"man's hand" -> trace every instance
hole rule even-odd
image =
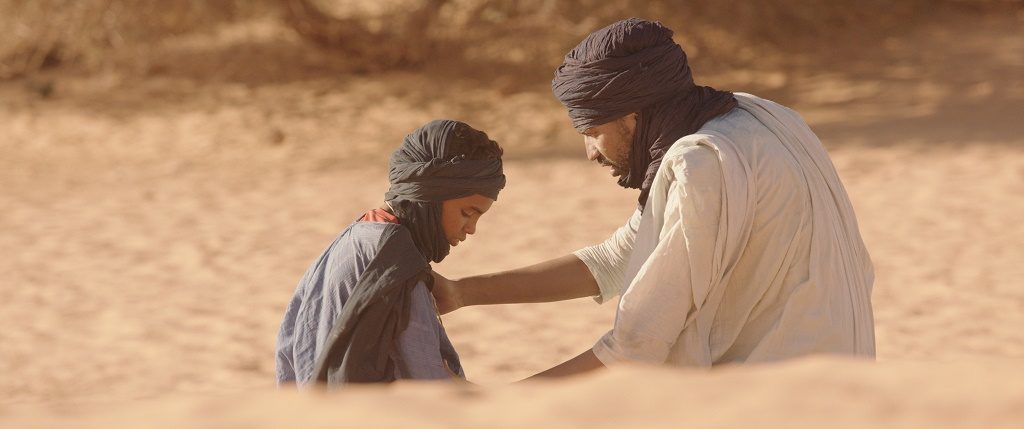
[[[450,280],[439,274],[431,271],[434,281],[432,292],[436,302],[437,308],[440,314],[446,314],[456,310],[463,306],[463,300],[456,281]]]
[[[523,381],[550,378],[558,378],[571,376],[586,373],[605,368],[605,366],[590,349],[571,359],[541,373],[535,375]]]

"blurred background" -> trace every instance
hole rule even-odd
[[[272,386],[275,336],[284,307],[304,269],[345,225],[383,200],[388,155],[406,133],[432,118],[457,118],[485,131],[505,147],[509,185],[475,236],[435,269],[454,277],[522,266],[602,240],[633,211],[636,196],[585,160],[582,142],[550,90],[550,78],[565,53],[591,31],[632,15],[664,22],[687,52],[696,82],[770,98],[799,110],[823,139],[850,193],[878,272],[874,294],[879,360],[936,360],[987,357],[1024,358],[1024,290],[1021,286],[1024,233],[1024,1],[1015,0],[800,1],[360,0],[0,0],[0,326],[0,402],[143,397],[170,392],[221,392]],[[555,304],[469,308],[443,318],[472,380],[489,386],[530,376],[584,350],[611,326],[615,305],[579,300]]]

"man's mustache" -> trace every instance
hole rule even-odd
[[[596,161],[599,165],[606,167],[611,167],[620,169],[622,168],[618,165],[607,160],[608,159],[602,156],[599,156]]]

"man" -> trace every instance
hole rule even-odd
[[[468,305],[552,301],[590,296],[601,302],[621,294],[614,326],[592,348],[538,376],[567,376],[623,362],[633,362],[706,367],[723,363],[771,361],[814,353],[874,356],[873,322],[870,297],[874,271],[859,233],[852,206],[822,145],[796,112],[748,94],[733,94],[694,84],[683,50],[672,41],[672,31],[656,22],[630,18],[592,33],[567,55],[552,81],[553,94],[565,105],[575,128],[583,134],[588,158],[610,168],[622,187],[640,189],[639,206],[633,216],[606,241],[554,260],[516,270],[453,281],[437,276],[434,292],[443,313]]]

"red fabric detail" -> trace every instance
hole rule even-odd
[[[360,221],[376,222],[383,223],[390,223],[399,224],[399,219],[392,214],[380,208],[375,209],[371,210],[364,214]]]

